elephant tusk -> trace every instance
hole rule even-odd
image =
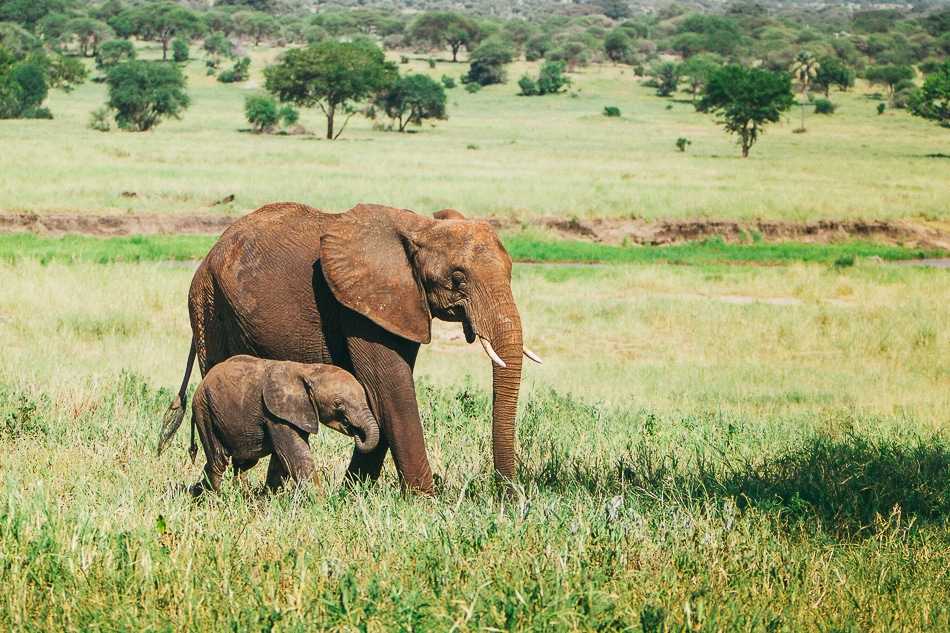
[[[525,346],[523,346],[523,352],[526,357],[535,362],[539,364],[543,364],[542,359],[529,349]]]
[[[479,337],[482,346],[494,364],[502,368],[506,368],[507,366],[496,353],[487,339],[482,337]]]

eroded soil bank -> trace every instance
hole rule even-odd
[[[950,233],[930,227],[894,221],[832,220],[801,222],[762,220],[746,222],[727,220],[697,220],[648,222],[628,219],[605,219],[577,220],[553,217],[540,217],[530,221],[533,225],[552,230],[563,238],[588,240],[611,245],[668,245],[719,237],[730,243],[750,242],[756,240],[779,242],[833,243],[855,238],[886,244],[916,248],[950,250]],[[152,215],[138,214],[116,215],[6,213],[0,213],[0,231],[12,232],[27,231],[50,236],[59,236],[71,233],[100,237],[158,234],[181,235],[218,235],[240,216],[210,215]],[[515,220],[488,218],[499,231],[516,231],[523,225]]]

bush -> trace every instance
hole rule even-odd
[[[287,126],[295,125],[299,118],[299,112],[288,103],[279,109],[276,101],[272,96],[256,95],[251,95],[245,98],[245,114],[248,121],[252,126],[255,133],[273,133],[280,122]]]
[[[104,106],[91,112],[90,120],[88,124],[88,127],[94,130],[102,132],[107,132],[111,130],[110,116],[111,112],[108,107]]]
[[[529,96],[550,94],[560,92],[563,87],[570,84],[571,80],[562,74],[566,69],[566,62],[562,60],[557,61],[549,61],[544,63],[541,68],[539,78],[535,80],[525,74],[518,83],[521,90],[520,95],[525,96]]]
[[[815,114],[824,114],[829,115],[833,114],[836,107],[830,100],[823,98],[817,98],[814,103],[815,105]]]
[[[233,68],[220,73],[218,77],[218,81],[224,83],[233,83],[246,81],[249,75],[248,69],[250,62],[250,57],[241,57],[235,64]]]
[[[172,52],[173,60],[177,63],[183,63],[188,61],[189,57],[189,48],[187,43],[181,38],[176,38],[172,43]]]
[[[95,58],[96,67],[107,71],[122,62],[134,60],[136,56],[135,48],[131,41],[118,39],[116,40],[109,40],[102,43]]]
[[[466,91],[473,94],[478,92],[482,88],[481,84],[474,82],[468,82],[464,84]]]
[[[260,95],[248,95],[245,100],[245,114],[248,121],[252,126],[255,133],[261,133],[266,131],[276,125],[279,120],[279,116],[276,102],[274,98]]]
[[[887,106],[883,103],[879,103],[876,108],[876,110],[878,115],[883,115]]]
[[[505,66],[513,61],[514,53],[503,43],[495,41],[490,41],[481,45],[470,54],[470,66],[469,73],[462,80],[467,83],[477,83],[482,86],[505,83]]]
[[[610,106],[605,106],[603,112],[604,115],[608,117],[620,117],[621,113],[618,107]]]
[[[179,118],[180,113],[190,104],[190,99],[184,91],[185,79],[178,65],[149,61],[128,61],[118,65],[109,71],[107,79],[109,94],[107,105],[116,111],[115,117],[117,125],[124,129],[136,131],[147,131],[159,123],[164,116]]]
[[[278,112],[278,116],[285,126],[289,127],[295,125],[299,119],[299,111],[289,104],[285,104]]]
[[[447,89],[451,89],[456,87],[455,79],[447,75],[443,75],[441,79],[443,86]]]
[[[518,83],[520,90],[520,95],[525,96],[533,96],[539,94],[538,84],[526,74],[519,79]]]
[[[683,137],[681,137],[676,140],[676,145],[677,149],[681,152],[685,152],[687,146],[691,145],[691,141]]]

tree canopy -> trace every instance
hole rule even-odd
[[[463,45],[469,51],[482,40],[481,33],[478,23],[470,17],[455,13],[445,12],[427,12],[419,16],[412,25],[410,29],[410,35],[415,41],[435,46],[449,46],[452,51],[453,61],[457,61],[457,53]]]
[[[412,74],[405,77],[400,78],[396,84],[381,97],[379,104],[390,118],[397,122],[399,132],[404,132],[408,124],[421,125],[424,119],[446,119],[446,96],[443,86],[426,75],[420,74]]]
[[[327,40],[299,49],[288,50],[281,62],[265,70],[265,88],[284,102],[291,102],[301,107],[319,106],[327,118],[327,139],[333,139],[338,137],[355,111],[349,111],[347,119],[335,135],[334,120],[338,109],[347,107],[350,103],[364,100],[371,95],[393,85],[398,78],[398,72],[394,64],[386,61],[383,52],[375,46],[359,43]]]
[[[205,24],[197,14],[179,5],[169,2],[161,2],[142,5],[122,12],[110,20],[110,24],[120,36],[135,35],[143,39],[157,41],[162,43],[163,61],[167,61],[167,54],[171,41],[176,37],[188,38],[205,31]]]
[[[924,80],[923,86],[914,91],[908,98],[907,109],[913,115],[932,120],[945,127],[950,127],[950,60],[948,60],[935,72],[926,76]]]
[[[165,117],[180,118],[180,113],[189,106],[190,100],[185,91],[185,78],[177,65],[150,61],[134,60],[118,64],[109,71],[107,78],[109,99],[106,105],[115,110],[115,121],[121,128],[132,131],[147,131],[156,125]]]
[[[755,68],[744,68],[737,65],[727,65],[711,74],[705,87],[699,106],[701,110],[715,113],[721,118],[720,122],[728,133],[738,135],[743,157],[748,157],[749,149],[757,140],[766,123],[779,121],[782,113],[793,105],[794,99],[791,89],[791,81],[788,75]]]

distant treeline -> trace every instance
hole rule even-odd
[[[674,3],[658,8],[636,9],[623,0],[601,0],[579,4],[546,3],[528,12],[519,5],[487,1],[466,3],[467,13],[424,11],[414,2],[410,11],[398,8],[348,7],[281,0],[218,0],[211,8],[193,9],[197,2],[136,4],[118,0],[96,3],[73,0],[0,0],[0,44],[17,58],[42,50],[94,57],[104,41],[133,37],[160,42],[167,54],[175,37],[191,43],[216,35],[230,39],[231,50],[222,51],[219,39],[208,55],[240,54],[240,46],[268,44],[280,46],[309,44],[331,38],[370,37],[385,49],[437,56],[471,51],[487,41],[504,43],[517,57],[566,61],[569,69],[600,61],[649,66],[659,53],[672,53],[686,59],[701,53],[720,56],[724,61],[761,64],[770,69],[785,71],[804,47],[818,56],[835,56],[859,73],[872,65],[924,65],[950,56],[950,9],[946,5],[917,13],[892,9],[855,11],[832,4],[820,10],[805,10],[789,4],[775,6],[752,2],[734,2],[717,11],[699,12]]]

